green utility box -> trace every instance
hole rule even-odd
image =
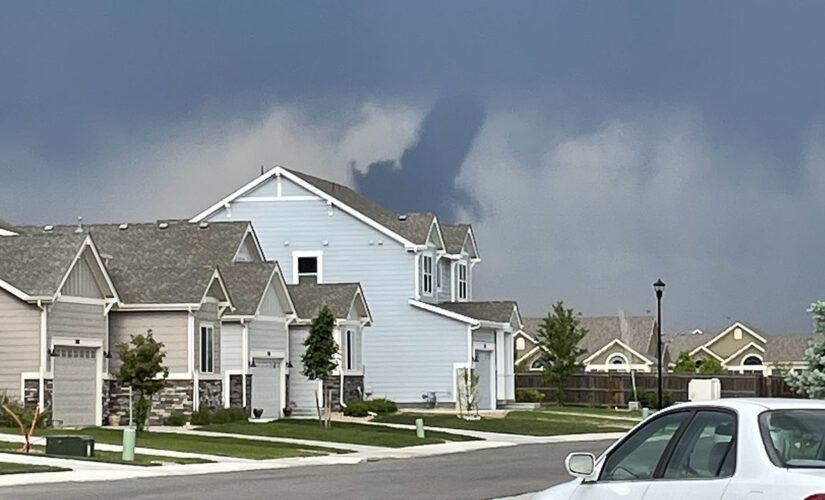
[[[85,435],[55,435],[46,437],[46,454],[53,455],[73,456],[82,457],[94,457],[94,437]]]

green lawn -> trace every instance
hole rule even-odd
[[[374,419],[375,422],[409,424],[414,424],[416,418],[423,418],[425,426],[453,428],[471,430],[492,432],[543,436],[600,432],[626,431],[632,426],[632,422],[624,422],[597,418],[584,418],[577,416],[567,416],[538,411],[516,411],[510,412],[503,418],[487,417],[477,421],[468,421],[451,414],[419,413],[400,413],[389,415],[380,415]]]
[[[349,422],[332,422],[332,429],[322,429],[316,420],[300,419],[282,419],[277,421],[266,423],[237,422],[225,424],[204,426],[200,430],[219,432],[245,434],[346,443],[397,448],[401,447],[457,441],[474,440],[470,437],[440,432],[426,432],[426,439],[418,439],[413,430],[401,429]]]
[[[162,465],[165,463],[184,464],[203,463],[211,463],[210,460],[191,458],[172,457],[152,455],[136,454],[134,462],[126,462],[122,460],[122,452],[95,450],[95,456],[91,458],[67,456],[63,458],[111,463],[120,463],[128,465],[155,466]],[[4,441],[0,441],[0,451],[9,452],[22,453],[22,444]],[[35,454],[45,454],[45,445],[34,444],[31,448],[30,453]],[[35,438],[35,442],[40,442],[43,438]]]
[[[642,412],[640,411],[615,410],[611,408],[574,407],[570,406],[545,406],[536,411],[541,411],[563,413],[571,413],[586,414],[596,416],[603,416],[620,417],[641,419]]]
[[[342,452],[336,449],[296,445],[284,443],[277,443],[222,437],[206,437],[200,436],[147,431],[137,437],[137,447],[160,449],[253,459],[270,459],[290,457],[316,456]],[[81,434],[93,436],[96,442],[111,444],[122,444],[122,429],[96,427],[76,430],[58,429],[40,429],[36,431],[35,438],[48,435],[63,434]],[[3,433],[14,433],[13,429],[0,429]]]
[[[45,472],[53,472],[68,471],[72,469],[48,466],[23,464],[0,462],[0,475],[11,474]]]

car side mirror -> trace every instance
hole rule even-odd
[[[570,453],[565,460],[565,467],[569,474],[574,477],[586,479],[592,475],[595,469],[595,456],[590,453]]]

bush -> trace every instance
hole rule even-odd
[[[211,423],[216,424],[221,424],[239,421],[244,421],[248,419],[245,409],[241,408],[229,408],[227,409],[219,409],[211,415]]]
[[[384,398],[377,399],[356,402],[350,402],[344,410],[344,415],[355,417],[365,417],[371,412],[377,414],[381,414],[394,413],[398,411],[397,405],[394,401]]]
[[[642,407],[646,407],[652,409],[657,409],[658,405],[658,392],[654,390],[646,390],[638,392],[638,399]],[[670,406],[672,402],[672,395],[670,391],[664,389],[662,396],[663,407],[667,407]],[[632,400],[632,392],[628,394],[627,401]]]
[[[19,428],[18,424],[1,406],[5,405],[20,418],[27,430],[30,426],[34,415],[34,409],[23,407],[16,403],[11,401],[6,395],[0,395],[0,423],[0,427],[4,427]],[[50,420],[51,413],[47,411],[40,414],[37,423],[36,428],[45,428]]]
[[[191,420],[192,425],[202,426],[203,425],[209,425],[212,421],[212,413],[211,409],[205,406],[201,406],[196,412],[193,412]]]
[[[516,391],[516,402],[525,403],[539,403],[545,398],[545,394],[537,390],[533,389],[520,389]]]
[[[366,404],[363,402],[349,402],[343,412],[345,416],[356,417],[364,417],[368,416],[369,411]]]
[[[171,414],[165,421],[165,425],[170,426],[184,426],[186,423],[186,418],[184,414],[180,411],[176,411]]]

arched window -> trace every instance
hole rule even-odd
[[[695,363],[696,369],[698,369],[700,368],[702,364],[702,360],[700,359],[698,360],[696,360]]]
[[[539,358],[532,362],[531,367],[532,370],[543,370],[545,367],[546,363],[543,359]]]
[[[628,364],[628,360],[624,355],[620,354],[612,354],[608,359],[607,364],[612,365],[624,365]]]
[[[753,355],[748,357],[744,360],[743,364],[747,366],[754,366],[763,365],[762,360],[757,356]]]

